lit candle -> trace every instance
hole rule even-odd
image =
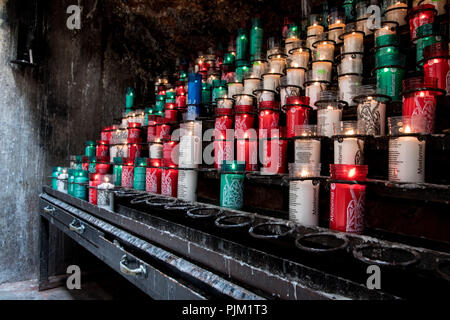
[[[364,140],[353,136],[359,133],[356,121],[342,121],[338,127],[335,127],[335,135],[340,135],[338,137],[334,137],[334,164],[355,164],[359,165],[364,163]],[[346,137],[339,137],[342,135]]]
[[[425,125],[424,119],[417,117],[392,117],[388,119],[389,133],[392,137],[389,141],[389,181],[415,183],[421,183],[425,181],[425,150],[426,144],[425,140],[419,139],[419,136],[401,136],[407,134],[420,133]]]
[[[361,86],[362,80],[362,76],[360,75],[346,74],[338,76],[339,94],[340,99],[346,102],[347,102],[348,105],[353,106],[357,104],[353,101],[354,96],[355,98],[356,96],[356,91],[359,86]]]
[[[213,144],[214,150],[214,166],[219,169],[221,168],[221,164],[225,161],[232,161],[234,158],[234,140],[225,140],[223,135],[221,139],[215,139]]]
[[[91,157],[95,156],[96,150],[95,146],[95,142],[93,141],[86,141],[85,144],[85,156],[90,157]]]
[[[269,60],[269,67],[270,73],[276,73],[283,74],[286,66],[286,59],[284,56],[280,55],[278,55],[271,57]]]
[[[324,61],[313,61],[312,64],[312,81],[324,81],[331,82],[332,74],[332,67],[333,63],[332,62]]]
[[[88,200],[87,194],[87,190],[86,185],[89,181],[89,179],[88,172],[83,170],[79,170],[75,173],[74,184],[74,189],[73,193],[74,197],[84,200]]]
[[[354,98],[358,104],[357,111],[358,126],[362,134],[377,136],[381,135],[381,136],[385,135],[386,106],[386,102],[390,101],[390,97],[383,95],[377,93],[377,89],[375,85],[367,85],[359,87],[357,94],[358,96]]]
[[[52,167],[52,189],[57,190],[58,188],[58,179],[57,179],[60,173],[62,172],[63,168],[61,167]]]
[[[445,14],[445,7],[447,3],[447,0],[424,0],[419,2],[420,5],[426,4],[430,4],[434,6],[437,11],[437,15],[441,15]]]
[[[259,78],[248,78],[244,79],[244,88],[243,93],[249,95],[253,95],[253,92],[256,90],[260,89],[261,83],[262,80]]]
[[[319,41],[313,44],[314,50],[314,60],[317,61],[324,61],[322,60],[330,61],[334,61],[334,55],[335,47],[334,42],[327,40],[319,40]]]
[[[98,140],[96,146],[96,157],[105,157],[109,156],[109,146],[107,141],[102,140]]]
[[[114,158],[113,175],[113,183],[116,184],[114,185],[119,187],[123,184],[121,182],[122,174],[122,158],[118,157],[116,158]]]
[[[217,108],[220,109],[224,108],[227,109],[232,109],[234,101],[233,99],[229,98],[219,98],[216,100],[217,104]]]
[[[339,125],[342,117],[341,103],[333,101],[326,101],[319,100],[321,101],[316,102],[316,106],[318,106],[317,117],[317,123],[319,131],[319,135],[324,136],[331,137],[334,132],[334,128]]]
[[[388,22],[384,22],[381,27],[375,31],[375,46],[377,47],[389,45],[397,45],[398,43],[398,39],[396,29],[396,25],[393,23]]]
[[[146,168],[146,191],[149,192],[156,194],[160,194],[161,192],[161,180],[162,170],[160,167],[161,164],[160,159],[151,159],[150,162],[150,166]]]
[[[133,184],[133,189],[136,190],[145,191],[146,183],[146,173],[147,159],[145,158],[136,158],[135,163],[134,173]]]
[[[278,132],[279,126],[279,120],[280,116],[279,114],[279,110],[271,109],[267,109],[263,110],[262,111],[260,107],[259,118],[259,137],[262,138],[272,137],[272,132]]]
[[[174,166],[162,170],[161,179],[161,194],[165,196],[174,197],[178,196],[177,195],[178,173],[179,169]]]
[[[240,94],[235,96],[236,105],[249,105],[249,106],[253,105],[254,100],[254,96],[251,94],[247,94],[243,93],[245,94]]]
[[[400,0],[384,0],[388,3],[384,12],[384,15],[387,21],[392,21],[396,22],[401,26],[406,24],[407,23],[406,18],[408,8],[408,4],[407,3]]]
[[[310,50],[314,49],[313,48],[313,44],[319,40],[319,36],[318,35],[314,35],[312,36],[307,36],[306,41],[306,47]]]
[[[236,161],[224,161],[222,165],[222,169],[220,191],[220,206],[233,209],[238,210],[242,209],[244,202],[244,177],[245,163]]]
[[[343,34],[345,26],[346,25],[338,20],[336,23],[332,24],[329,25],[328,30],[328,38],[333,41],[337,44],[341,43],[342,41],[339,37]]]
[[[236,137],[241,137],[247,133],[247,131],[254,128],[254,123],[255,117],[254,113],[249,109],[251,108],[244,109],[248,106],[236,106],[235,121],[235,133]]]
[[[316,105],[315,104],[320,98],[320,93],[326,90],[327,88],[327,84],[320,82],[309,82],[304,84],[306,85],[305,95],[309,97],[310,99],[310,105],[314,108],[312,109],[317,109]]]
[[[280,82],[281,74],[271,73],[267,73],[262,76],[263,78],[263,89],[265,90],[269,90],[276,91],[276,90],[280,84]]]
[[[298,125],[295,130],[295,136],[299,138],[294,140],[295,142],[294,147],[295,159],[295,163],[302,164],[320,164],[321,148],[321,143],[318,137],[317,126],[315,125]]]
[[[307,69],[310,57],[310,49],[303,47],[294,49],[290,50],[289,63],[289,67],[292,67],[297,68],[295,67],[303,68]]]
[[[351,31],[353,32],[343,34],[343,40],[344,44],[343,49],[345,53],[352,52],[363,53],[364,51],[364,47],[363,43],[364,39],[364,33],[360,31]]]
[[[162,143],[150,143],[149,146],[149,154],[151,159],[162,159],[163,155],[163,147]]]
[[[231,82],[229,83],[228,84],[228,97],[232,98],[235,95],[243,93],[244,87],[243,83],[239,82]]]
[[[307,36],[315,36],[320,34],[324,32],[324,27],[322,25],[314,24],[310,26],[308,26],[307,31]]]
[[[342,54],[340,57],[340,63],[338,66],[338,75],[347,74],[362,74],[363,72],[363,54],[351,53],[353,54]]]
[[[263,60],[254,60],[253,62],[252,73],[252,77],[257,78],[261,78],[263,74],[267,72],[268,65],[267,61]]]
[[[142,150],[141,139],[129,139],[128,141],[127,152],[128,150],[126,157],[133,159],[137,158],[141,156]]]
[[[236,149],[236,159],[241,162],[245,162],[245,171],[258,171],[258,141],[254,133],[252,139],[248,137],[250,136],[247,131],[243,136],[243,138],[237,138]]]
[[[114,192],[111,191],[114,189],[114,184],[111,183],[111,176],[109,175],[104,175],[102,178],[101,182],[98,186],[97,205],[101,208],[111,211],[115,210],[114,209]]]
[[[297,127],[301,125],[305,125],[308,124],[309,118],[310,107],[309,106],[309,97],[303,97],[303,104],[290,104],[286,105],[287,110],[286,113],[286,121],[287,127],[286,134],[287,138],[291,138],[295,136],[295,132]]]
[[[376,69],[377,89],[378,87],[379,92],[382,92],[391,97],[393,101],[397,101],[401,99],[400,95],[402,88],[402,83],[405,71],[405,69],[401,67],[394,67],[390,68],[386,67],[381,67],[383,68]]]
[[[365,197],[366,186],[358,183],[340,183],[332,182],[330,185],[330,229],[348,233],[362,234],[364,227],[364,219]],[[331,179],[336,180],[361,181],[365,181],[368,170],[367,165],[353,165],[331,164],[330,167]]]
[[[318,226],[319,220],[319,182],[313,178],[320,176],[320,164],[303,164],[291,163],[289,166],[289,175],[291,179],[300,178],[303,180],[291,180],[289,184],[289,220],[307,226]]]
[[[450,62],[448,46],[448,42],[439,42],[425,47],[424,52],[424,67],[423,65],[424,76],[427,78],[436,78],[437,80],[436,87],[442,90],[446,90],[448,95],[450,95]]]
[[[276,90],[270,90],[260,89],[253,92],[257,93],[256,94],[257,100],[259,102],[266,102],[264,101],[270,102],[275,101]]]
[[[91,173],[90,175],[89,173],[89,187],[88,198],[90,203],[96,205],[97,205],[97,188],[100,183],[101,183],[102,175],[100,174]]]
[[[130,159],[127,158],[123,159],[122,173],[121,182],[121,186],[124,188],[130,188],[130,190],[133,186],[134,172],[134,159]]]
[[[421,26],[426,24],[433,23],[435,18],[436,10],[433,5],[429,4],[424,4],[412,8],[408,13],[410,31],[411,41],[415,41],[417,37],[417,29]]]
[[[259,142],[262,143],[262,163],[263,167],[261,168],[260,173],[264,175],[272,175],[286,173],[287,169],[287,140],[282,139],[278,138],[274,138],[268,139],[264,138]]]
[[[231,111],[233,110],[229,109],[216,109],[215,127],[214,132],[215,130],[215,137],[220,139],[223,135],[225,138],[227,134],[227,130],[231,130],[233,127],[233,117]],[[228,110],[230,111],[225,111]]]

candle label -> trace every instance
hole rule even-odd
[[[305,181],[294,181],[290,182],[289,195],[289,219],[297,223],[309,226],[317,226],[319,221],[318,211],[319,199],[319,183],[311,180],[307,180]]]
[[[161,194],[167,196],[176,197],[177,186],[178,178],[178,172],[175,170],[163,170],[161,180]]]
[[[241,174],[223,174],[221,180],[221,206],[238,210],[242,208],[244,203],[243,195],[244,181],[244,176]]]
[[[288,138],[296,136],[295,135],[295,130],[298,126],[308,124],[309,116],[309,108],[305,107],[298,107],[292,106],[288,111],[286,115],[287,129],[287,136]]]
[[[434,125],[436,105],[436,96],[427,92],[420,91],[409,95],[403,98],[403,116],[418,116],[422,117],[426,119],[425,133],[434,133]]]
[[[95,187],[97,187],[98,183],[95,181],[90,181],[89,184],[88,200],[91,204],[97,205],[97,189],[92,188]]]
[[[364,228],[364,218],[365,196],[365,186],[354,184],[352,185],[336,183],[332,183],[330,186],[331,191],[330,194],[330,229],[335,230],[352,233],[361,234]]]
[[[246,164],[246,171],[257,171],[258,166],[256,165],[258,164],[257,159],[257,142],[256,140],[252,141],[248,140],[238,140],[236,145],[237,147],[236,153],[236,157],[237,161],[245,162]]]
[[[340,123],[342,114],[340,109],[323,109],[318,111],[317,116],[317,123],[320,134],[326,136],[330,137],[333,135],[334,131],[334,126],[338,126]]]
[[[364,160],[364,141],[360,139],[352,138],[345,138],[341,141],[337,140],[334,141],[334,164],[353,164],[358,165],[363,164]]]
[[[390,181],[418,183],[424,182],[425,168],[425,141],[420,141],[415,137],[399,137],[399,138],[389,140],[389,168],[388,173]]]
[[[295,140],[295,163],[299,163],[310,164],[308,163],[316,164],[320,163],[320,148],[321,144],[319,140],[315,140],[311,139],[312,140]]]
[[[358,125],[361,125],[364,132],[364,134],[377,136],[378,135],[385,135],[385,121],[386,105],[380,101],[374,100],[366,100],[358,105],[357,115],[358,119]]]
[[[133,187],[134,171],[134,167],[132,166],[123,166],[122,169],[122,187],[128,188],[132,188]]]
[[[146,191],[158,194],[160,193],[161,177],[161,169],[151,168],[147,168],[146,173]]]
[[[215,166],[216,168],[220,168],[223,161],[232,161],[234,157],[234,152],[233,148],[234,144],[234,141],[224,141],[216,140],[218,141],[214,141],[214,156]]]
[[[197,200],[196,193],[198,177],[198,173],[193,170],[180,170],[178,176],[177,196],[181,199],[187,201],[194,202]]]

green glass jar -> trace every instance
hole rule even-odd
[[[96,148],[95,143],[94,141],[86,141],[85,144],[85,156],[89,157],[94,156],[95,156],[96,152]]]
[[[381,68],[376,70],[377,89],[380,94],[384,94],[391,97],[393,101],[401,101],[402,83],[404,78],[405,70],[403,67],[387,67]]]
[[[211,104],[212,100],[212,95],[211,84],[207,83],[203,83],[202,86],[202,102],[204,105],[208,105]]]
[[[87,194],[88,196],[88,192],[87,183],[89,183],[89,174],[87,171],[81,170],[76,170],[74,179],[73,196],[80,199],[84,200],[88,200]]]
[[[82,170],[82,157],[84,156],[80,155],[77,155],[76,158],[76,165],[75,169],[80,170]]]
[[[342,6],[343,6],[344,11],[345,13],[346,21],[347,23],[352,22],[354,22],[356,19],[356,14],[354,5],[353,0],[345,0]]]
[[[248,52],[249,42],[246,29],[244,28],[239,28],[238,31],[236,41],[236,59],[239,60],[247,60],[248,58]]]
[[[168,103],[174,103],[176,102],[175,98],[176,100],[176,92],[174,91],[167,91],[165,97],[165,102]]]
[[[113,179],[114,185],[119,187],[121,186],[122,172],[122,167],[123,161],[122,157],[115,157],[113,160],[114,164],[113,169]]]
[[[90,157],[89,158],[89,167],[88,172],[91,173],[95,173],[96,171],[96,157],[94,156]]]
[[[244,65],[242,66],[236,67],[235,76],[237,82],[243,82],[243,81],[247,76],[248,72],[249,74],[250,69],[248,65]]]
[[[399,39],[397,34],[387,34],[375,38],[375,45],[376,47],[387,46],[397,46],[399,43]]]
[[[59,174],[62,173],[63,167],[52,167],[52,184],[51,182],[52,189],[57,190],[57,183]]]
[[[238,210],[243,208],[244,202],[244,184],[245,162],[237,161],[224,161],[221,168],[221,175],[220,198],[220,206],[227,208]]]
[[[156,96],[156,101],[165,101],[165,94],[159,94],[157,95]]]
[[[134,104],[135,92],[133,88],[128,87],[126,91],[126,109],[130,109],[132,108]]]
[[[78,169],[69,169],[68,172],[68,193],[69,195],[73,195],[74,193],[74,186],[75,174],[77,170]]]
[[[250,32],[250,57],[252,61],[255,60],[262,59],[263,57],[263,34],[264,32],[262,26],[261,19],[259,18],[253,18],[252,21],[252,26]]]
[[[135,190],[145,191],[146,183],[146,176],[147,158],[136,158],[135,163],[134,173],[133,188]]]
[[[224,54],[223,65],[229,66],[233,66],[235,64],[236,54],[235,52],[229,52]]]

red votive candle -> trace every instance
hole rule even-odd
[[[128,158],[123,158],[122,161],[123,161],[122,170],[122,178],[121,182],[122,182],[121,186],[125,188],[131,188],[133,187],[134,177],[134,159]]]
[[[171,126],[168,124],[167,123],[168,121],[164,118],[160,118],[159,117],[158,122],[156,125],[156,135],[157,139],[164,140],[169,140],[171,137],[172,129],[171,131]]]
[[[166,103],[165,106],[165,118],[167,122],[176,122],[178,119],[178,111],[176,108],[176,107],[175,103]]]
[[[97,140],[96,145],[96,157],[104,157],[109,156],[109,148],[108,141],[104,140]]]
[[[155,115],[148,115],[148,119],[147,136],[147,142],[153,142],[157,139],[156,132],[156,122],[157,116]]]
[[[428,46],[424,48],[424,66],[423,64],[424,76],[427,78],[437,78],[437,88],[450,92],[450,81],[448,75],[450,67],[450,60],[448,48],[448,42],[439,42]]]
[[[89,171],[89,157],[87,156],[82,156],[82,170],[87,171]]]
[[[90,174],[89,175],[89,192],[88,194],[89,198],[89,202],[92,204],[97,205],[97,191],[96,187],[101,184],[102,180],[102,174],[92,173]]]
[[[178,175],[178,169],[175,167],[170,167],[172,168],[167,168],[162,170],[161,177],[161,194],[165,196],[177,197]]]
[[[178,161],[178,153],[177,142],[173,141],[167,141],[163,143],[163,155],[162,164],[164,167],[175,166],[177,165]]]
[[[280,111],[276,109],[260,109],[259,116],[259,138],[265,138],[269,137],[278,136]]]
[[[112,135],[112,131],[111,127],[107,126],[109,127],[104,127],[101,133],[101,140],[103,141],[107,141],[108,144],[110,140]]]
[[[214,167],[220,169],[223,162],[224,161],[230,161],[234,160],[234,140],[216,139],[215,139],[213,144],[214,148]]]
[[[436,110],[437,95],[442,94],[442,93],[437,87],[437,78],[431,78],[415,77],[406,79],[403,82],[403,116],[407,117],[416,116],[422,117],[426,119],[425,132],[422,133],[433,133],[434,131],[435,114]]]
[[[111,167],[109,154],[108,156],[98,157],[96,157],[96,162],[95,166],[96,174],[106,174],[110,173]]]
[[[258,171],[258,139],[249,139],[245,135],[243,139],[239,138],[235,140],[237,140],[236,149],[236,155],[237,161],[246,163],[245,169],[247,171]]]
[[[149,167],[146,168],[146,191],[151,193],[160,194],[161,192],[161,181],[162,169],[160,168],[161,164],[161,160],[159,159],[151,159],[148,161]]]
[[[247,134],[248,134],[248,130],[253,129],[254,129],[255,118],[255,114],[253,112],[253,106],[249,106],[245,105],[247,106],[236,106],[235,109],[235,127],[236,137],[241,138],[245,137],[243,136]]]
[[[177,95],[176,98],[176,105],[177,109],[185,109],[186,107],[186,102],[187,100],[186,95]]]
[[[361,234],[364,228],[364,218],[365,196],[366,186],[361,184],[353,183],[352,184],[332,182],[330,186],[330,229],[340,231],[352,233]],[[330,164],[330,172],[332,180],[361,181],[365,181],[368,170],[367,165],[356,165],[334,164]]]
[[[421,26],[425,24],[433,23],[436,11],[433,5],[429,4],[423,4],[425,5],[420,5],[413,8],[409,10],[408,15],[410,30],[410,35],[412,41],[416,40],[417,34],[417,29]]]
[[[288,141],[283,139],[275,138],[270,139],[261,139],[262,147],[262,163],[261,174],[281,174],[287,172],[287,149]]]
[[[140,138],[141,132],[141,125],[142,124],[133,122],[134,123],[129,123],[128,130],[128,139],[135,139]]]
[[[305,125],[309,124],[309,114],[310,110],[309,103],[309,97],[306,97],[308,101],[308,104],[287,104],[286,107],[287,108],[286,115],[286,120],[287,128],[286,134],[288,138],[296,136],[295,131],[298,126]]]
[[[135,158],[140,157],[141,157],[142,151],[141,139],[129,139],[127,140],[128,148],[128,153],[127,157],[134,161]]]
[[[230,108],[217,108],[215,112],[216,116],[215,121],[215,139],[225,139],[227,136],[227,130],[233,129],[233,124],[234,120],[232,114],[232,109]]]

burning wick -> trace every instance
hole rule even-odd
[[[355,168],[351,168],[353,169],[350,169],[348,173],[348,177],[350,178],[354,177],[356,173],[356,169]]]

